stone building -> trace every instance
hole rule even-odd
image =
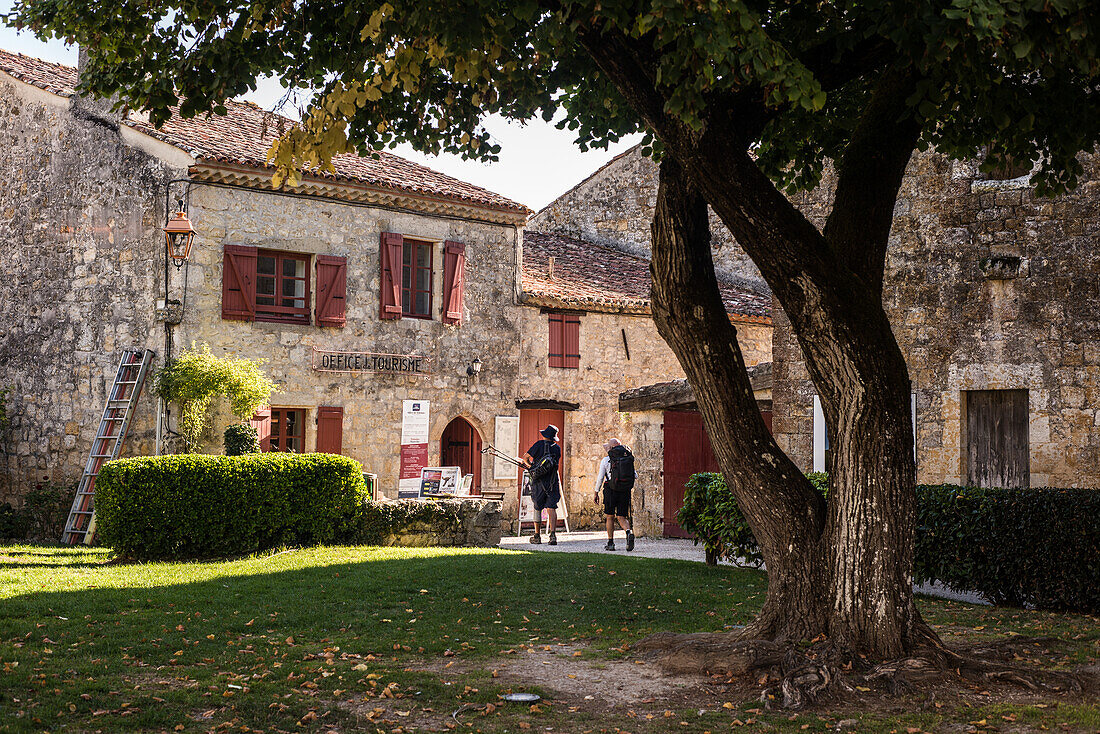
[[[267,450],[338,451],[359,460],[388,497],[418,481],[420,466],[456,465],[472,478],[472,490],[504,493],[506,519],[517,517],[518,483],[514,466],[484,459],[479,449],[490,443],[517,455],[539,425],[559,420],[564,442],[563,483],[572,518],[583,524],[594,517],[590,488],[597,447],[608,434],[625,431],[615,402],[622,389],[683,374],[648,317],[648,264],[635,256],[566,238],[522,232],[529,210],[508,199],[388,154],[337,157],[334,175],[305,175],[296,189],[272,190],[266,152],[286,121],[249,104],[230,102],[227,116],[171,120],[156,130],[138,115],[119,116],[74,94],[78,70],[0,51],[0,139],[9,151],[0,178],[0,265],[13,286],[0,302],[0,386],[12,387],[13,435],[2,444],[8,460],[6,493],[17,498],[35,479],[74,483],[83,469],[121,349],[135,346],[156,350],[158,363],[195,343],[207,343],[215,354],[265,359],[265,370],[280,387],[269,408],[253,418]],[[726,297],[732,313],[752,322],[744,348],[764,361],[771,350],[767,299],[731,286]],[[182,199],[197,235],[190,259],[180,270],[166,265],[162,226],[175,199]],[[156,452],[158,404],[147,385],[136,412],[124,454]],[[222,407],[204,448],[221,451],[220,433],[229,419]]]
[[[914,154],[899,195],[886,266],[884,302],[911,373],[919,482],[1016,486],[1100,486],[1100,325],[1095,310],[1100,280],[1100,157],[1082,156],[1085,171],[1077,191],[1051,199],[1037,197],[1023,169],[999,177],[982,175],[976,161],[956,162],[932,152]],[[532,218],[533,227],[582,236],[633,252],[646,250],[657,187],[657,168],[635,149],[625,153]],[[782,448],[806,471],[825,469],[829,440],[800,351],[781,310],[776,306],[771,381],[774,435]],[[756,275],[727,231],[715,223],[715,260],[720,270],[751,279]],[[819,190],[798,195],[794,202],[820,228],[828,212],[833,180],[828,171]],[[621,409],[653,408],[655,395],[673,407],[687,386],[651,388],[622,395]],[[692,460],[708,467],[705,450]]]

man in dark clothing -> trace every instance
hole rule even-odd
[[[633,456],[625,446],[616,438],[611,438],[603,445],[608,455],[602,460],[597,473],[595,489],[595,501],[599,504],[599,493],[602,489],[604,494],[603,505],[608,540],[604,550],[615,551],[614,532],[616,520],[626,534],[626,551],[634,550],[635,539],[628,520],[631,498],[631,492],[634,482]],[[624,471],[626,464],[624,460],[629,456],[629,471]]]
[[[539,432],[544,438],[532,445],[522,460],[532,470],[531,483],[531,493],[535,511],[535,533],[529,542],[535,544],[541,543],[541,511],[546,508],[548,519],[549,545],[556,545],[556,511],[560,495],[560,485],[558,472],[561,459],[561,448],[558,442],[558,428],[551,424]],[[549,460],[550,464],[539,467],[544,458]],[[541,470],[546,471],[540,476],[534,476]]]

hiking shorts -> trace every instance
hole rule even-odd
[[[603,498],[604,514],[609,516],[628,517],[631,498],[631,491],[614,491],[605,489]]]
[[[536,512],[540,512],[544,509],[557,509],[558,503],[560,499],[560,489],[556,481],[548,483],[532,483],[531,490],[532,501]]]

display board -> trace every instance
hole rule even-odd
[[[460,493],[462,482],[461,467],[425,467],[421,470],[419,495],[420,498],[442,495],[454,496]]]
[[[525,523],[534,525],[535,519],[535,511],[532,496],[530,478],[528,472],[523,471],[523,482],[520,499],[519,518],[517,525],[517,538],[521,535],[522,528]],[[568,511],[564,493],[562,491],[557,508],[557,518],[564,523],[566,531],[569,532]],[[548,520],[548,512],[544,509],[541,514],[540,523],[540,528],[543,528]]]
[[[423,400],[403,400],[400,452],[400,471],[398,485],[398,498],[416,498],[421,496],[421,473],[428,462],[428,443],[430,402]]]
[[[510,456],[519,456],[519,434],[520,420],[518,416],[496,416],[495,421],[495,431],[494,444],[497,449]],[[501,480],[512,481],[516,475],[516,465],[496,456],[493,467],[493,475],[495,480]]]

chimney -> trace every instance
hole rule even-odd
[[[554,269],[555,259],[552,255],[548,259],[548,278],[552,280],[554,279]]]
[[[122,121],[122,113],[111,109],[118,98],[101,99],[79,92],[71,98],[71,107],[76,116],[117,132]],[[83,47],[78,50],[78,83],[88,63],[88,56],[86,51]]]

